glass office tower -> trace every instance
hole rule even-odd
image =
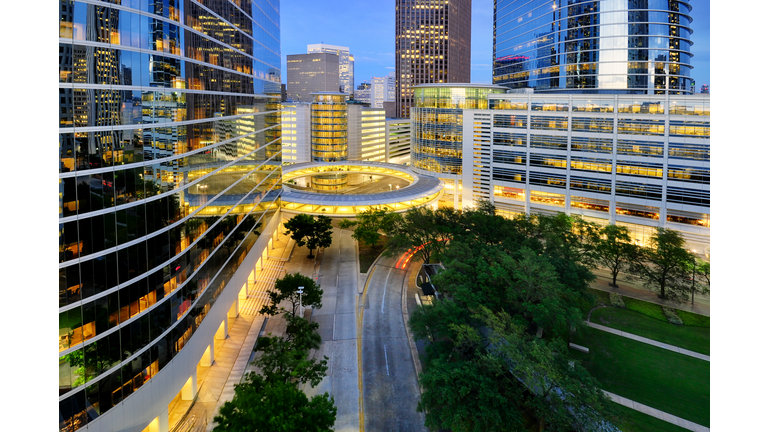
[[[348,129],[347,94],[342,92],[312,92],[313,102],[311,106],[311,157],[313,162],[336,162],[348,160],[349,152],[348,143],[349,133]],[[347,174],[330,174],[328,175],[317,175],[312,178],[312,188],[322,191],[333,191],[347,186],[349,179]]]
[[[462,164],[464,153],[464,111],[471,109],[488,109],[488,95],[492,93],[504,93],[507,89],[501,86],[477,84],[458,84],[424,84],[413,87],[414,105],[411,110],[412,135],[411,148],[411,168],[418,173],[438,177],[445,181],[446,187],[442,200],[460,209]]]
[[[265,228],[275,226],[281,180],[280,111],[280,57],[279,0],[230,1],[134,0],[111,2],[60,0],[57,5],[60,17],[59,56],[59,152],[59,372],[60,430],[73,431],[88,425],[90,430],[141,430],[144,416],[158,417],[168,402],[158,395],[181,390],[177,375],[193,368],[199,359],[194,333],[209,333],[218,327],[224,300],[234,298],[228,283],[252,247],[263,248]]]
[[[532,88],[538,92],[653,94],[691,94],[691,5],[686,1],[666,0],[494,0],[494,60],[493,83],[513,88]]]

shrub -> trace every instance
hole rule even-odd
[[[667,319],[669,323],[677,325],[683,325],[683,323],[679,316],[677,314],[674,309],[667,306],[661,306],[663,312]]]
[[[677,313],[684,325],[689,326],[706,327],[710,327],[710,317],[689,312],[685,311],[678,310]]]
[[[609,296],[611,305],[621,308],[626,308],[625,304],[621,295],[617,293],[610,293]]]
[[[591,289],[593,288],[588,288],[587,292],[594,296],[595,300],[593,306],[607,305],[611,304],[610,302],[609,293],[601,290]]]
[[[623,299],[627,309],[635,311],[647,316],[663,321],[667,321],[667,319],[663,313],[661,309],[660,305],[644,301],[626,297]]]

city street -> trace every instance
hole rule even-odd
[[[322,252],[318,281],[324,292],[322,300],[323,307],[312,312],[312,321],[319,323],[319,332],[322,338],[322,344],[313,357],[321,360],[324,356],[328,357],[328,368],[326,376],[316,388],[305,387],[305,392],[310,396],[327,392],[333,396],[337,411],[335,431],[354,432],[359,431],[359,394],[355,307],[357,302],[357,253],[350,231],[334,229],[333,244]]]
[[[406,333],[401,306],[404,286],[407,270],[393,268],[398,259],[381,257],[372,270],[365,296],[363,315],[362,346],[364,413],[365,431],[426,431],[423,414],[416,411],[416,407],[419,397],[419,389],[410,348]]]

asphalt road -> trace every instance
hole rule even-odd
[[[416,411],[419,394],[418,384],[401,310],[403,285],[406,277],[406,270],[393,268],[397,259],[381,257],[376,265],[370,277],[364,305],[362,335],[362,360],[364,423],[366,432],[387,431],[428,431],[424,426],[424,415]]]
[[[357,256],[354,243],[348,230],[334,230],[332,246],[324,250],[318,280],[323,291],[322,308],[312,311],[312,321],[319,323],[319,332],[323,340],[320,349],[316,351],[314,357],[320,359],[328,356],[328,368],[326,376],[316,388],[305,387],[305,391],[309,397],[327,392],[333,396],[337,411],[334,431],[359,432],[359,395],[356,329],[357,273]]]

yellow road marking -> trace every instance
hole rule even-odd
[[[363,397],[363,387],[362,364],[362,329],[364,305],[365,299],[367,293],[368,285],[376,268],[375,265],[369,274],[365,284],[362,296],[358,305],[359,309],[357,313],[357,340],[358,362],[358,376],[359,398],[359,428],[360,432],[364,432],[364,420]]]

